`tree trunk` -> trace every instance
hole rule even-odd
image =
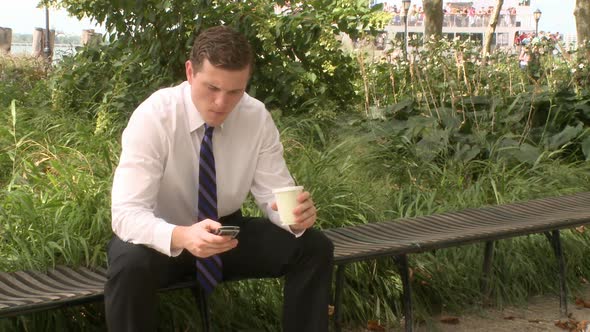
[[[423,0],[423,4],[425,19],[424,18],[425,34],[425,41],[433,35],[436,39],[440,39],[442,35],[443,19],[443,5],[442,0]]]
[[[491,53],[491,47],[492,37],[494,36],[500,13],[504,0],[497,0],[497,2],[494,11],[491,16],[489,26],[486,34],[483,48],[482,52],[482,56],[485,60],[485,56]]]
[[[0,54],[3,53],[10,53],[12,40],[12,29],[10,28],[6,28],[0,27]]]
[[[576,6],[574,11],[574,15],[576,20],[577,40],[578,45],[583,45],[587,44],[590,40],[590,1],[586,0],[576,0]]]

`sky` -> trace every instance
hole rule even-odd
[[[14,33],[26,33],[31,34],[36,27],[45,27],[45,9],[35,8],[39,0],[0,0],[0,27],[5,27],[12,28]],[[575,4],[575,0],[531,0],[531,7],[540,9],[542,14],[539,24],[539,30],[544,31],[559,32],[563,34],[575,34],[575,20],[573,14]],[[81,35],[83,29],[94,29],[98,32],[104,32],[104,28],[97,26],[87,19],[80,21],[75,18],[71,17],[63,10],[50,9],[49,17],[50,19],[50,28],[54,29],[67,35]],[[414,0],[412,2],[421,3],[421,0]]]
[[[36,27],[45,28],[46,24],[45,8],[36,8],[39,0],[0,0],[0,27],[11,28],[13,33],[26,34],[32,34]],[[97,26],[88,19],[85,19],[81,21],[74,17],[69,16],[65,10],[49,9],[49,23],[50,29],[55,29],[57,33],[61,32],[67,35],[81,35],[83,29],[95,29],[96,32],[104,33],[104,28]]]
[[[575,6],[575,0],[531,0],[531,6],[536,9],[537,8],[543,13],[539,21],[539,30],[542,31],[559,32],[565,34],[576,34],[575,19],[573,14]]]

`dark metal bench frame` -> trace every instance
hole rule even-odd
[[[576,227],[590,222],[590,191],[573,195],[541,199],[449,213],[323,230],[332,241],[335,249],[336,283],[334,298],[334,322],[336,331],[340,331],[342,326],[342,292],[345,280],[344,273],[348,264],[391,256],[399,270],[403,286],[403,303],[406,331],[413,331],[413,320],[410,279],[407,255],[417,253],[469,244],[485,242],[483,265],[482,290],[484,295],[489,293],[489,279],[493,259],[494,241],[543,232],[549,240],[556,256],[559,268],[560,308],[562,314],[567,315],[567,294],[565,274],[565,264],[560,238],[560,229]],[[72,269],[63,266],[43,273],[34,271],[0,272],[0,318],[103,300],[103,288],[107,273],[103,268],[92,271],[84,268]],[[209,331],[209,317],[206,297],[202,295],[196,281],[177,283],[160,291],[166,291],[185,288],[190,288],[199,306],[204,331]]]

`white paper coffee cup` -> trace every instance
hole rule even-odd
[[[298,205],[297,198],[298,194],[303,191],[303,186],[293,186],[289,187],[277,188],[272,191],[275,196],[276,200],[281,223],[284,225],[288,225],[295,224],[295,216],[293,212]]]

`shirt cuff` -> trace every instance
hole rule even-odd
[[[296,232],[292,231],[289,225],[283,225],[280,220],[280,218],[278,212],[273,210],[269,209],[268,214],[268,218],[276,225],[283,229],[292,234],[297,238],[303,235],[305,231],[305,230],[298,231]]]
[[[303,235],[305,231],[305,230],[306,229],[295,232],[291,230],[289,226],[286,226],[289,231],[290,232],[295,235],[296,239],[297,238]]]
[[[154,233],[154,240],[153,242],[156,250],[161,252],[169,256],[174,257],[179,256],[183,249],[179,249],[172,251],[171,248],[172,235],[173,229],[177,226],[166,222],[160,222],[155,226]]]

